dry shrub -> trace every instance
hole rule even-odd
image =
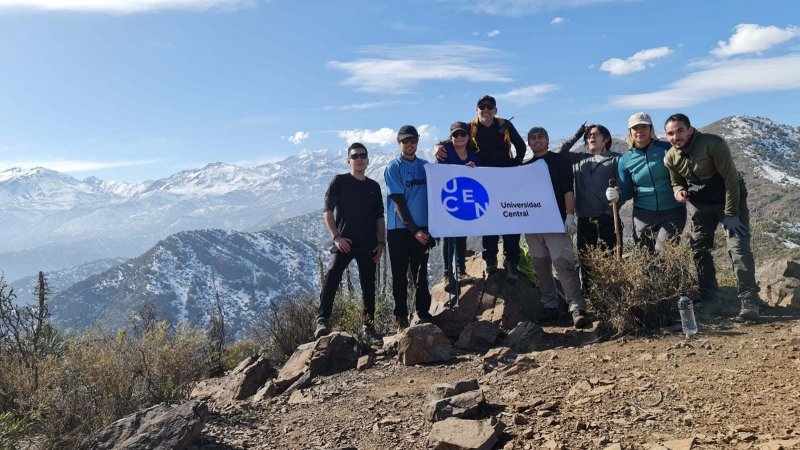
[[[671,322],[677,308],[677,301],[680,293],[692,294],[697,291],[697,279],[691,251],[686,243],[668,242],[660,254],[653,254],[638,246],[631,248],[621,261],[613,257],[613,250],[601,246],[588,248],[582,261],[591,269],[592,277],[590,283],[591,295],[588,302],[600,322],[600,326],[616,335],[631,334],[653,330]]]
[[[34,388],[30,375],[25,370],[15,370],[8,360],[2,360],[3,382],[14,389],[16,401],[13,413],[31,423],[30,430],[43,448],[88,448],[93,435],[104,426],[129,414],[164,401],[177,401],[186,399],[195,383],[207,375],[209,354],[213,350],[202,329],[186,326],[173,327],[167,322],[154,322],[145,327],[116,332],[88,331],[81,336],[68,340],[63,355],[49,355],[40,362],[38,387]]]
[[[313,336],[318,310],[318,302],[313,296],[290,296],[277,299],[270,303],[257,319],[253,327],[253,338],[262,348],[265,355],[275,362],[283,362],[287,360],[299,345],[313,340]]]

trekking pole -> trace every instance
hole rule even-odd
[[[614,228],[616,240],[615,252],[617,259],[622,259],[622,240],[621,233],[619,227],[619,214],[618,209],[617,200],[611,201],[614,224]],[[612,178],[608,180],[608,188],[617,188],[617,183],[616,179]]]
[[[455,280],[455,306],[458,307],[460,300],[460,294],[459,277],[460,273],[459,268],[459,262],[458,251],[457,238],[452,238],[453,244],[453,252],[454,256],[453,261],[453,272]]]

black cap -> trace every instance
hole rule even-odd
[[[397,137],[398,140],[402,140],[409,137],[420,137],[415,127],[411,125],[404,125],[399,129]]]
[[[482,104],[490,104],[495,107],[496,107],[496,101],[494,97],[487,95],[485,95],[478,100],[477,105],[478,107]]]
[[[467,123],[458,121],[453,123],[450,126],[450,131],[451,135],[454,131],[458,130],[462,130],[465,131],[469,134],[469,126]]]

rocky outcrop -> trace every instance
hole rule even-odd
[[[207,419],[208,409],[205,403],[194,401],[189,401],[179,405],[160,404],[125,417],[109,425],[98,434],[92,448],[96,450],[140,450],[144,449],[153,450],[181,450],[187,448],[200,437],[201,431]]]
[[[273,372],[268,358],[257,355],[253,355],[242,361],[224,377],[202,381],[193,389],[190,397],[194,399],[209,400],[218,405],[230,404],[235,401],[247,399],[256,393],[260,387],[264,384]]]
[[[358,342],[351,334],[336,332],[320,338],[315,341],[301,345],[280,370],[276,378],[265,385],[257,392],[254,401],[259,401],[285,392],[297,382],[305,377],[303,384],[309,383],[312,378],[321,375],[328,375],[356,368],[359,356],[359,347]],[[303,386],[294,386],[295,390]]]
[[[456,347],[469,351],[484,352],[494,345],[501,333],[501,330],[494,323],[483,320],[472,322],[466,325],[460,335],[458,340],[455,344]]]
[[[764,263],[759,265],[757,269],[756,276],[761,289],[759,294],[762,300],[771,306],[778,307],[800,308],[800,263],[789,260],[778,260]]]

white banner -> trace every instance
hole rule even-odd
[[[461,165],[439,164],[426,164],[429,227],[430,234],[435,237],[477,236],[528,233],[564,233],[564,227],[553,190],[546,161],[540,160],[532,164],[517,167],[503,168],[477,167],[473,168]]]

